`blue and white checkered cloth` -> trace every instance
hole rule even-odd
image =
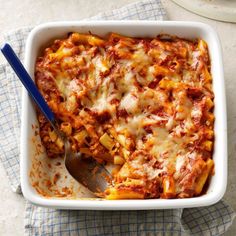
[[[205,235],[214,236],[224,234],[231,225],[236,214],[225,202],[221,201],[216,204],[208,207],[188,209],[160,210],[136,211],[81,211],[58,210],[34,206],[30,203],[26,203],[25,222],[25,235],[32,236],[64,236],[68,235],[73,236],[112,235],[116,236],[155,235],[166,236]],[[1,152],[0,159],[5,169],[12,187],[13,191],[20,193],[19,162],[19,143],[21,103],[21,94],[22,86],[10,68],[7,64],[1,64],[0,69],[0,151]],[[91,19],[96,20],[160,20],[166,19],[166,14],[159,0],[144,0],[115,10],[92,17]],[[22,60],[24,53],[25,39],[32,28],[23,28],[11,32],[6,35],[4,40],[12,45],[14,49]]]

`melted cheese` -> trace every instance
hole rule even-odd
[[[203,148],[200,143],[210,135],[205,135],[206,130],[213,127],[206,127],[209,122],[201,123],[201,118],[206,112],[210,113],[208,117],[212,117],[212,111],[203,111],[206,99],[212,99],[211,82],[208,70],[206,45],[201,42],[200,46],[193,42],[176,38],[168,41],[157,38],[151,40],[147,39],[132,39],[114,34],[107,40],[102,40],[93,36],[77,34],[75,38],[84,40],[73,42],[73,34],[68,39],[62,40],[59,49],[55,52],[48,50],[43,58],[43,62],[39,60],[36,69],[45,75],[35,79],[42,80],[50,74],[54,79],[58,89],[58,94],[64,98],[69,115],[65,113],[62,121],[78,121],[73,123],[73,133],[71,137],[77,149],[84,148],[83,141],[77,143],[72,137],[83,128],[93,144],[91,147],[85,144],[90,154],[105,160],[113,160],[115,156],[120,158],[124,164],[117,176],[118,185],[130,179],[146,181],[162,184],[164,176],[174,176],[176,189],[178,193],[193,184],[189,180],[186,186],[180,186],[179,179],[184,168],[190,170],[196,159],[201,157]],[[90,120],[94,113],[110,112],[112,119],[105,117],[105,123],[99,121],[96,115]],[[201,92],[201,96],[197,97],[197,94],[189,95],[189,87],[194,93],[196,86]],[[104,135],[109,139],[109,143],[97,141]],[[93,111],[89,116],[86,112],[86,108]],[[159,191],[159,185],[157,187],[149,191]],[[129,166],[133,171],[126,170]],[[47,96],[51,96],[50,92]]]
[[[59,75],[55,80],[56,83],[58,88],[63,95],[63,96],[68,97],[71,93],[71,89],[69,88],[70,82],[71,84],[71,79],[69,77],[62,74],[59,74]]]
[[[137,135],[137,136],[144,132],[143,125],[144,120],[146,116],[144,115],[146,114],[140,114],[131,118],[130,116],[127,121],[123,121],[123,123],[117,124],[116,128],[117,132],[123,133],[121,132],[127,131],[131,134],[133,135]]]
[[[127,112],[131,113],[135,113],[136,110],[137,112],[138,106],[138,99],[136,97],[129,93],[127,93],[122,99],[120,103],[120,108],[122,109],[126,109]]]
[[[105,111],[109,111],[110,113],[113,112],[113,107],[109,102],[106,96],[104,95],[106,94],[102,94],[101,96],[96,99],[91,107],[92,110],[95,110],[100,113]]]

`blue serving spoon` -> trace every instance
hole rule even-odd
[[[33,81],[21,62],[9,44],[5,43],[1,48],[1,51],[24,86],[27,90],[30,96],[41,111],[50,123],[57,135],[63,140],[64,144],[64,158],[65,166],[68,171],[73,178],[86,187],[93,193],[100,198],[104,192],[111,183],[111,177],[110,173],[106,170],[104,166],[100,164],[94,159],[90,157],[84,157],[82,154],[73,152],[71,148],[71,145],[66,136],[60,129],[54,114],[46,102]]]

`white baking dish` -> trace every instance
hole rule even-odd
[[[31,186],[32,177],[40,172],[41,179],[49,177],[51,170],[41,162],[30,175],[30,170],[35,163],[32,163],[33,157],[37,151],[34,131],[31,124],[37,124],[35,110],[26,91],[23,92],[21,147],[21,178],[22,190],[25,198],[33,203],[38,205],[63,209],[118,210],[124,210],[180,208],[205,206],[213,204],[220,200],[223,196],[226,188],[227,180],[227,136],[226,113],[226,106],[221,46],[217,35],[211,27],[205,24],[194,22],[187,22],[165,21],[161,22],[153,21],[110,21],[88,22],[82,21],[80,22],[59,22],[43,24],[33,29],[28,38],[26,46],[25,61],[26,68],[32,77],[34,76],[34,66],[36,58],[42,48],[52,40],[58,38],[65,37],[68,32],[78,31],[84,33],[91,32],[100,36],[103,36],[110,32],[116,32],[125,35],[139,37],[154,37],[158,34],[169,34],[190,39],[195,38],[202,38],[208,43],[211,60],[213,80],[213,88],[215,95],[215,107],[214,111],[216,119],[215,122],[215,141],[213,158],[215,162],[215,174],[211,179],[207,192],[203,195],[198,197],[186,199],[172,199],[168,200],[164,199],[136,200],[103,200],[96,198],[87,198],[92,196],[81,187],[80,190],[85,193],[69,199],[56,197],[51,194],[50,197],[43,197]],[[68,177],[67,180],[60,180],[62,184],[68,182]],[[46,160],[44,152],[40,156]],[[79,185],[74,184],[74,188],[78,189]],[[37,142],[41,142],[37,136]],[[37,157],[36,161],[41,159]],[[59,168],[63,169],[63,165]]]

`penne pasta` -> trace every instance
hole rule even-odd
[[[68,136],[73,151],[82,153],[93,158],[101,164],[115,166],[112,183],[102,196],[107,199],[184,198],[194,197],[203,194],[207,181],[213,173],[214,165],[213,157],[214,143],[214,94],[212,88],[211,66],[207,43],[201,39],[187,39],[166,35],[159,35],[154,38],[135,38],[118,34],[114,32],[102,38],[90,32],[86,34],[72,31],[67,38],[55,40],[43,53],[36,62],[35,77],[36,84],[50,107],[55,114],[62,132]],[[56,157],[63,154],[63,143],[52,129],[42,114],[38,114],[40,129],[40,135],[49,157]]]

